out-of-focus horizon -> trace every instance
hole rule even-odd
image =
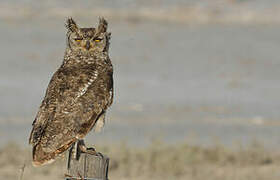
[[[0,146],[10,141],[26,145],[33,120],[43,97],[50,78],[61,63],[64,55],[66,30],[64,24],[67,17],[72,16],[80,26],[94,26],[98,21],[98,16],[104,16],[109,21],[109,30],[112,34],[110,54],[114,67],[115,91],[115,101],[108,114],[104,131],[99,134],[91,133],[88,137],[88,142],[109,144],[124,141],[131,145],[142,145],[150,142],[151,137],[157,137],[170,144],[188,140],[201,145],[211,145],[214,140],[230,147],[237,142],[245,145],[256,139],[269,148],[279,147],[279,128],[280,86],[278,78],[280,77],[278,53],[280,42],[278,30],[280,26],[280,2],[275,0],[268,1],[256,0],[191,0],[113,1],[99,1],[95,0],[79,1],[70,0],[56,1],[52,0],[39,2],[33,0],[13,1],[0,1],[0,32],[2,33],[0,46],[2,54],[0,61]]]

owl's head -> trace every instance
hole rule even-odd
[[[107,22],[104,18],[100,18],[99,20],[99,24],[97,28],[80,28],[72,18],[68,18],[66,22],[66,28],[68,29],[67,36],[67,45],[70,50],[74,51],[78,51],[84,53],[91,53],[108,52],[109,46],[109,42],[111,33],[107,33]]]

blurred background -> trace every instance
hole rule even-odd
[[[101,146],[114,160],[114,155],[109,148],[113,144],[127,154],[142,149],[140,154],[162,153],[159,159],[164,159],[170,150],[179,153],[178,157],[165,160],[177,167],[184,167],[178,172],[170,172],[169,166],[162,168],[152,164],[146,166],[159,168],[145,177],[161,177],[165,172],[169,175],[167,179],[182,178],[205,179],[196,172],[196,166],[189,166],[189,156],[180,164],[174,163],[189,151],[195,154],[202,151],[205,158],[209,157],[208,151],[213,152],[218,158],[217,168],[221,166],[219,157],[226,158],[245,159],[238,152],[243,149],[253,158],[243,163],[248,167],[252,160],[263,156],[253,166],[268,162],[272,169],[249,169],[243,173],[226,169],[205,170],[205,177],[209,178],[208,172],[215,179],[223,178],[252,179],[267,177],[279,179],[280,175],[274,172],[280,161],[277,153],[268,153],[278,151],[280,142],[279,138],[280,76],[280,63],[278,55],[280,42],[279,30],[280,26],[280,2],[276,0],[265,1],[261,0],[213,0],[209,1],[199,0],[121,0],[117,1],[111,0],[104,1],[92,0],[77,1],[73,0],[51,0],[38,2],[34,0],[5,0],[0,2],[0,31],[2,35],[0,45],[1,52],[0,65],[0,157],[12,148],[22,153],[29,153],[28,139],[32,123],[42,100],[49,81],[52,75],[60,65],[64,55],[66,30],[64,24],[67,17],[73,17],[81,27],[96,26],[99,16],[105,17],[109,23],[109,29],[112,33],[110,56],[114,66],[115,96],[114,103],[107,115],[106,126],[100,134],[89,133],[86,140],[89,144]],[[144,179],[132,171],[128,174],[119,173],[126,162],[125,158],[113,161],[113,176],[122,179]],[[1,164],[10,167],[1,172],[13,180],[15,176],[8,169],[17,169],[24,162],[20,160],[13,164],[8,160]],[[37,176],[41,178],[42,172],[46,178],[51,174],[57,178],[63,175],[49,169],[40,171]],[[261,154],[250,154],[249,149],[261,149]],[[268,154],[274,155],[266,160]],[[220,151],[230,153],[225,155]],[[257,170],[260,174],[256,175]]]

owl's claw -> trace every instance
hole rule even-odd
[[[87,151],[95,151],[95,148],[91,147],[87,148]]]
[[[93,155],[97,155],[97,153],[95,149],[96,148],[91,147],[87,148],[84,143],[83,141],[79,144],[79,148],[80,152],[89,154]]]
[[[87,153],[91,155],[97,155],[97,153],[95,149],[91,147],[92,148],[86,148],[85,154],[86,153]]]
[[[97,151],[97,156],[102,157],[100,158],[104,159],[104,157],[102,153],[98,152]]]
[[[97,156],[102,158],[103,159],[104,157],[102,153],[96,151],[95,148],[91,147],[87,148],[83,140],[79,140],[77,143],[77,151],[75,152],[78,152],[76,157],[79,157],[80,153],[86,153],[88,154]]]
[[[90,147],[91,148],[87,148],[86,153],[97,156],[98,157],[102,157],[100,158],[104,159],[104,157],[102,153],[96,151],[94,148]]]
[[[98,156],[96,157],[101,157],[103,160],[104,157],[102,153],[96,151],[94,148],[90,147],[91,148],[86,148],[86,151],[83,153],[89,153],[87,154]]]
[[[89,147],[88,149],[87,147],[86,153],[97,156],[101,157],[103,160],[104,157],[102,153],[96,151],[95,148]]]

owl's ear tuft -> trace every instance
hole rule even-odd
[[[98,30],[96,31],[101,32],[106,32],[108,24],[106,20],[102,17],[98,19],[100,20],[99,21]]]
[[[69,17],[66,21],[66,25],[65,23],[66,28],[70,31],[75,32],[79,29],[75,21],[70,17],[70,19]]]

